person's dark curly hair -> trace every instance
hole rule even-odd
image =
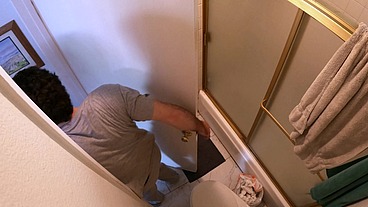
[[[69,121],[73,112],[73,107],[71,103],[70,97],[65,88],[62,84],[57,75],[54,74],[44,69],[32,66],[17,73],[13,78],[13,79],[17,84],[45,114],[49,116],[49,117],[54,123],[58,124],[62,122]]]

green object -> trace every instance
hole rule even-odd
[[[316,200],[319,204],[325,207],[339,206],[343,206],[354,203],[358,201],[368,197],[368,159],[363,159],[363,160],[345,169],[319,184],[312,188],[310,191],[312,198]]]
[[[326,169],[326,173],[328,178],[329,178],[335,175],[349,167],[367,158],[368,158],[368,154],[367,156],[362,157],[347,163],[331,169]]]

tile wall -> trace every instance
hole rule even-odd
[[[367,24],[368,24],[368,0],[315,0],[318,2],[325,3],[329,5],[335,9],[343,15],[341,16],[345,16],[356,23],[363,22]]]

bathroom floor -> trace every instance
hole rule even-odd
[[[221,153],[225,160],[226,161],[211,171],[194,182],[190,183],[182,171],[178,169],[177,171],[180,175],[180,180],[174,185],[168,185],[167,183],[160,181],[157,182],[158,188],[161,192],[165,194],[165,198],[164,202],[159,207],[190,207],[190,194],[192,190],[195,186],[201,182],[208,180],[213,180],[218,181],[228,186],[231,190],[235,189],[238,179],[240,173],[242,173],[234,161],[219,140],[211,131],[211,140],[217,148]],[[261,204],[262,207],[267,207],[263,204]]]

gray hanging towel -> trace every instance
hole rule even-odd
[[[360,23],[358,28],[353,34],[335,53],[308,89],[297,106],[292,111],[289,116],[289,120],[294,128],[290,135],[295,142],[294,152],[302,159],[310,172],[315,173],[325,169],[332,168],[342,164],[353,158],[368,147],[368,82],[367,78],[368,72],[368,58],[367,47],[368,42],[367,27],[364,23]]]

